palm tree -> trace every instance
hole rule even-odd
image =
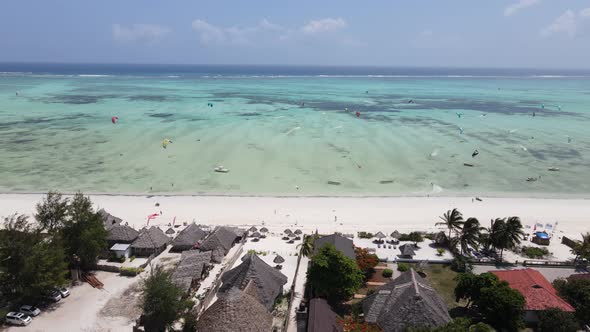
[[[571,252],[576,255],[575,261],[578,261],[580,258],[585,259],[590,259],[590,233],[585,233],[587,234],[582,234],[582,241],[578,241],[575,246],[571,249]]]
[[[494,248],[501,248],[500,261],[502,261],[504,249],[512,248],[521,243],[521,241],[525,236],[521,222],[519,217],[510,217],[501,219],[497,218],[492,225],[492,232],[490,236],[491,241]]]
[[[467,252],[469,246],[476,249],[479,247],[479,243],[480,235],[482,227],[480,227],[479,221],[475,218],[468,218],[464,223],[461,232],[459,236],[459,242],[461,249],[461,254]]]
[[[436,226],[443,225],[447,227],[449,231],[448,238],[450,240],[452,236],[452,231],[456,231],[460,229],[463,223],[464,223],[462,214],[455,208],[453,210],[449,210],[439,218],[443,220],[443,222],[439,222],[435,224]]]
[[[314,249],[314,243],[317,236],[318,235],[308,235],[304,238],[303,242],[297,245],[297,248],[301,247],[300,252],[300,254],[308,257],[313,253]]]

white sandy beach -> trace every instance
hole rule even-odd
[[[307,233],[317,230],[322,233],[337,231],[347,233],[383,231],[387,234],[395,230],[402,232],[415,231],[433,231],[438,229],[434,225],[445,211],[456,207],[467,217],[477,217],[484,226],[488,226],[490,219],[498,217],[519,216],[524,224],[532,226],[537,222],[554,224],[558,222],[557,233],[578,238],[581,232],[590,231],[590,201],[585,199],[493,198],[482,197],[483,201],[474,201],[469,197],[309,197],[176,196],[126,196],[90,195],[97,208],[104,208],[110,213],[121,218],[135,229],[146,225],[148,215],[163,212],[155,219],[150,221],[150,225],[166,225],[176,219],[176,223],[195,221],[200,224],[219,225],[265,225],[272,231],[280,232],[285,228],[300,228]],[[0,194],[0,218],[15,213],[33,214],[36,204],[41,201],[43,195],[33,194]]]

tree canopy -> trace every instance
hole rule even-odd
[[[558,279],[553,282],[553,284],[561,297],[573,306],[576,310],[575,314],[578,319],[586,324],[590,323],[590,279],[578,279],[566,281],[562,279]]]
[[[374,268],[378,265],[379,259],[377,255],[369,253],[368,249],[365,248],[355,247],[356,262],[359,268],[364,275],[367,279],[371,277],[371,275],[375,272]]]
[[[481,289],[478,301],[475,303],[480,313],[484,316],[486,321],[497,329],[501,330],[504,329],[511,331],[515,331],[523,325],[523,318],[525,299],[519,292],[510,288],[506,282],[498,282],[489,287],[485,287]]]
[[[450,210],[443,214],[440,218],[444,222],[439,222],[435,224],[436,226],[443,225],[447,228],[449,232],[448,236],[449,240],[452,236],[452,232],[460,230],[464,222],[462,214],[455,208],[452,210]]]
[[[491,273],[483,273],[478,275],[471,273],[461,273],[456,276],[457,284],[454,292],[457,302],[462,299],[469,301],[466,306],[470,306],[471,303],[477,303],[480,299],[481,295],[481,291],[483,288],[490,287],[498,283],[499,281],[498,277]]]
[[[580,327],[575,318],[574,314],[569,312],[565,312],[559,309],[555,308],[551,308],[539,313],[539,322],[538,327],[540,332],[565,332],[578,331]]]
[[[353,296],[356,291],[363,285],[363,274],[355,261],[349,258],[330,244],[326,244],[313,256],[311,265],[308,271],[308,281],[317,296],[326,298],[332,304],[336,304]]]

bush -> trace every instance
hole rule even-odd
[[[128,267],[121,267],[120,270],[120,275],[127,276],[135,276],[143,272],[144,271],[142,268]]]
[[[131,256],[130,258],[130,262],[133,262],[134,261],[136,257],[135,256]]]
[[[382,276],[386,278],[391,278],[393,274],[393,270],[391,269],[384,269],[382,273]]]
[[[397,270],[401,272],[405,272],[409,270],[410,269],[410,265],[407,263],[398,263],[398,265]]]
[[[408,234],[403,233],[401,234],[399,240],[402,241],[409,241],[417,243],[417,242],[421,242],[424,240],[421,233],[419,232],[412,232]]]
[[[462,256],[456,256],[451,262],[451,266],[450,266],[453,271],[462,273],[465,272],[470,272],[472,269],[472,264],[466,257]]]
[[[361,231],[363,232],[358,232],[358,237],[361,238],[368,239],[373,238],[374,235],[372,233],[368,232],[367,232]]]
[[[527,257],[530,258],[542,258],[550,254],[550,253],[546,248],[540,247],[531,247],[523,246],[521,250],[522,254]]]
[[[445,250],[442,248],[437,248],[437,256],[442,256],[444,254]]]

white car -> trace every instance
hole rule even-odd
[[[58,302],[62,299],[61,295],[59,291],[53,291],[45,295],[45,298],[53,302]]]
[[[19,311],[24,314],[29,316],[34,317],[38,316],[41,312],[42,311],[38,308],[30,305],[24,305],[22,306],[21,306]]]
[[[32,319],[31,317],[25,314],[21,313],[13,312],[9,312],[6,316],[6,322],[12,324],[25,326],[31,323]]]
[[[61,297],[64,298],[68,297],[70,294],[70,290],[64,287],[58,287],[60,288],[56,288],[56,291],[60,293]]]

